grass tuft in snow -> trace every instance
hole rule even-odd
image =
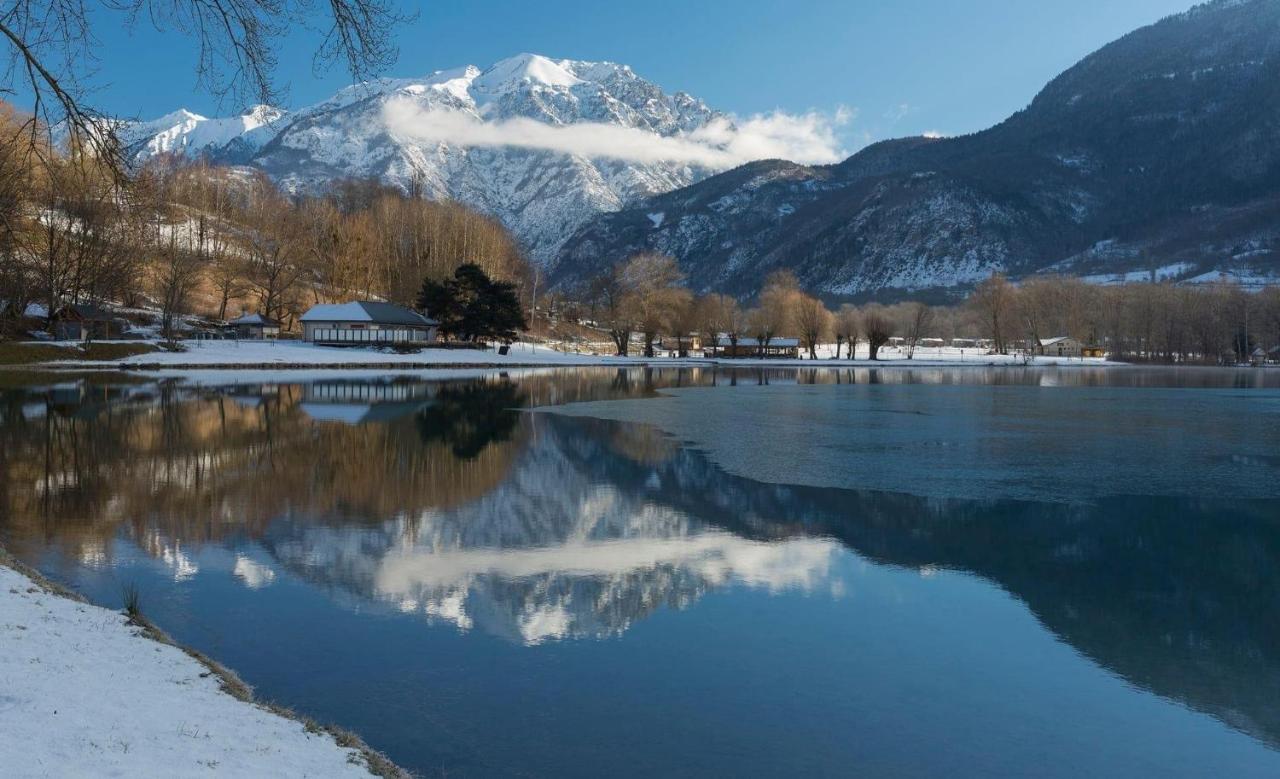
[[[124,610],[131,622],[139,623],[141,616],[141,595],[140,590],[137,584],[132,581],[123,585],[123,598]]]

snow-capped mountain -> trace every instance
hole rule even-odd
[[[216,160],[240,160],[250,156],[261,148],[283,124],[288,112],[269,106],[257,105],[239,116],[223,118],[208,118],[182,108],[151,121],[123,123],[116,131],[128,155],[134,160],[140,162],[162,154],[207,155]]]
[[[480,145],[477,127],[501,132],[530,127],[511,123],[532,121],[553,129],[575,125],[604,126],[640,133],[634,138],[682,138],[725,118],[686,93],[668,94],[621,64],[551,59],[524,53],[483,69],[472,66],[438,72],[424,78],[382,79],[346,87],[329,99],[291,113],[260,106],[240,117],[208,119],[181,109],[154,121],[126,124],[119,131],[133,159],[140,162],[158,153],[179,152],[220,162],[258,166],[291,191],[319,192],[335,180],[371,176],[405,188],[417,185],[428,197],[454,199],[497,216],[523,241],[534,258],[545,262],[555,256],[564,240],[591,217],[694,182],[715,171],[697,161],[630,161],[604,156],[589,157],[554,148],[532,148],[492,141]],[[437,120],[461,132],[438,133]]]

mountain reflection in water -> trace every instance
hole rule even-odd
[[[796,372],[631,371],[523,375],[447,383],[400,380],[198,388],[174,384],[52,386],[0,392],[0,540],[13,552],[39,564],[52,550],[71,566],[109,567],[116,543],[131,543],[167,565],[176,581],[199,575],[193,552],[207,545],[235,548],[234,575],[248,588],[267,588],[287,574],[354,602],[528,645],[619,636],[660,608],[685,609],[714,590],[733,585],[769,592],[796,591],[840,596],[845,586],[832,562],[848,550],[871,562],[922,571],[957,570],[989,580],[1022,601],[1042,625],[1084,655],[1133,684],[1205,712],[1274,747],[1280,738],[1280,502],[1208,498],[1112,497],[1085,504],[950,500],[891,493],[768,484],[729,474],[650,427],[517,409],[572,401],[645,396],[665,386],[794,381]]]

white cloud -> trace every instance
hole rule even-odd
[[[830,114],[815,111],[797,115],[780,112],[753,115],[744,119],[718,119],[686,135],[665,138],[642,130],[600,123],[551,125],[523,117],[487,123],[467,112],[442,108],[424,108],[408,96],[387,101],[382,114],[391,132],[401,137],[427,143],[443,143],[471,147],[511,147],[572,154],[590,158],[606,158],[640,163],[673,162],[725,169],[758,159],[779,158],[806,164],[836,163],[847,155],[840,143],[838,129],[852,121],[852,110],[842,107]]]

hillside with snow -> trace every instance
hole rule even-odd
[[[1192,283],[1229,279],[1254,287],[1280,278],[1280,0],[1217,0],[1131,33],[1086,57],[1049,83],[1027,108],[984,132],[956,138],[912,138],[874,143],[838,165],[806,165],[774,160],[757,162],[596,218],[566,242],[550,277],[566,288],[637,251],[660,251],[677,257],[692,286],[750,296],[773,269],[790,268],[806,287],[833,297],[954,297],[995,271],[1019,278],[1045,272],[1075,274],[1102,283],[1155,279]]]

